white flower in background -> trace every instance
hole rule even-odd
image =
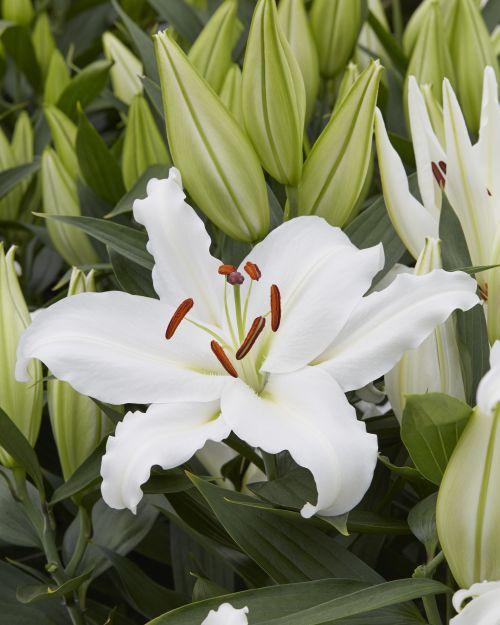
[[[232,431],[248,444],[273,454],[287,449],[296,462],[312,471],[318,491],[317,503],[306,502],[301,515],[339,515],[356,506],[370,485],[377,456],[377,437],[366,433],[364,423],[358,421],[343,392],[360,388],[388,371],[407,349],[416,347],[457,308],[467,310],[477,303],[474,280],[463,273],[438,270],[423,276],[401,275],[385,290],[365,296],[373,278],[385,263],[382,245],[359,251],[342,231],[316,216],[300,217],[284,223],[256,245],[238,269],[222,264],[209,253],[210,239],[201,220],[185,202],[179,171],[171,168],[168,180],[150,180],[146,199],[134,203],[134,218],[146,227],[149,236],[148,249],[154,257],[153,281],[159,300],[119,292],[85,293],[60,301],[39,314],[19,344],[17,376],[25,381],[30,358],[41,358],[55,376],[68,382],[78,391],[106,402],[150,404],[147,412],[129,412],[109,439],[102,465],[102,497],[111,507],[135,509],[143,495],[141,488],[154,464],[167,469],[184,463],[209,440],[222,441]]]
[[[453,597],[453,606],[459,614],[450,620],[450,625],[500,625],[500,582],[486,582],[473,584],[468,590],[460,590],[455,593]]]
[[[246,616],[248,612],[248,608],[236,609],[226,602],[220,606],[217,610],[211,610],[208,615],[200,625],[248,625],[248,620]]]

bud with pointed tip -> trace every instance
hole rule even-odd
[[[0,220],[4,220],[8,221],[17,219],[18,217],[22,193],[20,186],[17,186],[6,195],[0,199]],[[9,141],[2,128],[0,128],[0,172],[14,167],[17,165],[15,153]]]
[[[44,110],[45,116],[51,132],[52,138],[57,154],[63,163],[65,168],[73,179],[76,179],[79,174],[79,166],[75,147],[76,143],[77,127],[72,120],[67,117],[62,111],[55,106],[47,106]]]
[[[256,241],[264,237],[269,227],[269,209],[267,191],[264,176],[256,154],[248,138],[237,122],[205,80],[198,73],[167,31],[154,35],[164,106],[166,114],[166,126],[170,149],[175,165],[181,170],[186,189],[201,210],[224,232],[233,238],[249,242]]]
[[[301,71],[290,46],[280,26],[274,0],[259,0],[254,12],[249,33],[243,69],[242,93],[243,97],[243,114],[247,131],[264,168],[275,180],[290,186],[295,186],[301,177],[303,160],[302,153],[305,113],[305,91]]]
[[[375,32],[369,24],[365,22],[360,32],[355,53],[355,59],[360,68],[364,69],[372,58],[379,58],[384,66],[388,67],[390,63],[390,59],[383,45]],[[368,8],[375,16],[383,27],[386,32],[390,34],[390,26],[383,6],[381,0],[368,0]]]
[[[14,376],[16,357],[17,344],[22,334],[31,322],[27,306],[20,288],[15,266],[15,248],[11,247],[5,255],[3,245],[0,241],[0,342],[1,346],[0,355],[0,407],[10,418],[25,436],[31,445],[35,444],[40,427],[43,401],[43,381],[41,363],[34,360],[29,365],[30,382],[17,382]],[[5,466],[11,467],[15,466],[14,461],[6,451],[0,448],[0,463]]]
[[[220,92],[220,99],[243,128],[244,125],[242,106],[242,76],[240,68],[237,64],[232,64],[227,73]]]
[[[3,19],[21,25],[28,26],[31,22],[34,16],[34,12],[31,0],[2,0],[2,15]]]
[[[117,98],[130,105],[132,98],[143,90],[140,76],[144,73],[141,61],[114,35],[110,32],[105,32],[102,37],[103,48],[106,58],[114,63],[110,70],[110,74],[113,91]]]
[[[45,11],[38,16],[33,30],[32,39],[36,57],[44,78],[47,74],[49,67],[52,55],[56,47],[53,35],[51,30],[49,17]]]
[[[44,88],[44,104],[49,105],[55,105],[59,99],[60,96],[69,83],[70,81],[70,75],[64,58],[58,49],[55,49],[51,56]]]

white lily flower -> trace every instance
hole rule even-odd
[[[450,620],[450,625],[498,625],[500,622],[499,618],[500,612],[500,581],[492,582],[475,583],[467,590],[460,590],[456,592],[453,597],[453,606],[459,614]],[[469,598],[472,601],[465,603]]]
[[[147,412],[129,412],[109,439],[102,465],[102,496],[111,507],[135,509],[143,495],[141,488],[154,464],[170,469],[185,462],[209,440],[222,441],[231,431],[249,444],[272,454],[288,450],[296,462],[312,471],[318,491],[317,503],[306,502],[301,514],[308,518],[317,512],[332,517],[354,508],[369,487],[377,457],[377,437],[368,434],[343,392],[361,387],[387,372],[406,350],[417,346],[457,308],[467,310],[476,304],[475,282],[464,273],[438,270],[424,276],[400,275],[386,290],[363,297],[385,260],[381,245],[359,251],[342,231],[316,216],[299,217],[282,224],[254,247],[239,269],[221,264],[209,252],[210,238],[194,210],[185,203],[179,172],[172,168],[168,180],[150,180],[146,199],[134,202],[134,218],[146,227],[149,237],[148,249],[154,257],[153,283],[160,300],[115,292],[82,294],[61,300],[41,313],[21,339],[18,352],[17,377],[25,381],[30,358],[41,358],[55,376],[70,383],[76,390],[105,402],[151,404]]]
[[[248,625],[248,620],[246,616],[248,612],[248,608],[236,609],[228,603],[224,603],[216,610],[211,610],[208,615],[200,625]]]

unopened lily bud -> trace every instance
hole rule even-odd
[[[347,66],[339,86],[337,97],[335,104],[334,111],[339,107],[348,94],[350,90],[358,78],[360,74],[358,67],[354,62],[350,62]]]
[[[44,94],[44,103],[47,105],[55,105],[57,102],[60,96],[70,81],[70,75],[64,58],[60,51],[55,49],[52,54],[48,68],[47,76],[45,81]]]
[[[303,0],[281,0],[278,6],[278,14],[281,27],[290,45],[299,65],[303,78],[306,96],[306,108],[305,119],[306,125],[314,110],[320,82],[318,55]]]
[[[444,393],[465,401],[465,392],[455,328],[454,319],[450,318],[441,325],[436,327],[433,333],[418,348],[407,351],[396,365],[385,377],[385,386],[387,395],[396,417],[401,421],[407,395],[434,392]],[[441,243],[438,239],[427,238],[423,249],[417,261],[414,271],[414,275],[423,275],[437,269],[442,269],[441,248]]]
[[[52,56],[56,46],[51,30],[49,17],[45,11],[38,16],[33,30],[32,39],[36,57],[42,72],[44,78],[47,74]]]
[[[233,238],[250,242],[258,240],[267,234],[269,226],[269,211],[267,191],[264,176],[257,156],[247,136],[222,102],[193,66],[167,32],[155,35],[155,42],[170,150],[175,164],[181,171],[186,189],[201,210],[224,232]]]
[[[365,22],[360,32],[355,53],[355,59],[360,68],[364,69],[368,64],[371,59],[376,58],[380,59],[383,65],[387,67],[390,63],[390,59],[383,45],[375,32],[369,24]],[[390,26],[383,6],[381,0],[368,0],[368,8],[376,17],[385,30],[390,34]]]
[[[455,68],[457,95],[469,129],[472,133],[477,133],[479,127],[481,107],[482,88],[484,69],[489,65],[494,68],[496,74],[499,75],[498,65],[490,35],[478,6],[473,0],[451,0],[450,18],[448,24],[448,38],[452,61]]]
[[[10,191],[7,195],[0,199],[0,220],[4,220],[8,221],[17,219],[19,211],[22,194],[21,190],[18,186]],[[0,127],[0,172],[14,167],[17,165],[15,153],[10,143],[3,130]]]
[[[43,151],[41,171],[43,207],[45,213],[57,215],[80,216],[80,209],[75,181],[67,171],[57,153],[52,148],[47,148]],[[97,263],[97,255],[86,234],[77,228],[52,219],[47,219],[47,229],[54,246],[68,264],[74,266]]]
[[[56,379],[52,379],[47,382],[48,405],[52,429],[64,478],[66,481],[83,462],[95,449],[106,432],[108,424],[105,416],[92,399],[76,392],[68,383]],[[92,271],[86,276],[82,271],[74,268],[72,272],[68,292],[68,296],[86,292],[95,292],[95,287],[94,275]]]
[[[241,22],[237,19],[237,0],[225,0],[214,13],[194,43],[189,52],[188,58],[214,90],[219,93],[232,62],[232,51],[243,29]]]
[[[122,158],[122,164],[123,176],[126,188],[130,189],[144,172],[152,165],[159,164],[167,166],[170,162],[164,141],[145,98],[140,94],[133,97],[129,109],[124,139]]]
[[[499,25],[497,26],[496,26],[492,34],[491,35],[492,44],[494,51],[496,57],[500,56],[500,25]]]
[[[324,217],[333,226],[343,226],[352,215],[362,193],[370,163],[374,117],[382,66],[376,61],[371,63],[360,75],[340,105],[331,117],[327,125],[313,147],[305,163],[302,179],[298,187],[298,212],[302,215],[318,215]]]
[[[29,365],[29,373],[32,379],[28,382],[18,382],[14,376],[17,346],[20,337],[31,322],[27,306],[22,293],[16,273],[14,256],[16,250],[12,246],[6,255],[0,242],[0,335],[1,339],[0,362],[0,408],[6,413],[28,440],[31,445],[35,444],[40,427],[43,401],[42,367],[40,362],[33,360]],[[6,451],[0,448],[0,463],[5,466],[11,467],[15,465],[14,461]]]
[[[28,26],[31,22],[34,16],[34,12],[31,0],[2,0],[2,16],[4,20],[16,23],[16,24]]]
[[[440,543],[454,577],[460,587],[467,588],[476,582],[500,579],[500,487],[500,342],[496,341],[492,349],[490,357],[491,369],[480,382],[477,393],[477,404],[455,448],[444,473],[439,492],[436,512],[437,527]]]
[[[237,64],[232,64],[227,73],[220,92],[220,98],[242,127],[244,124],[242,106],[242,76],[240,68]]]
[[[33,128],[29,116],[26,111],[22,111],[16,121],[12,138],[12,148],[15,160],[17,165],[25,164],[32,162],[34,155],[34,137]]]
[[[342,70],[352,56],[357,40],[360,29],[361,11],[361,0],[314,0],[310,14],[312,31],[318,51],[320,71],[322,76],[327,79],[332,78]]]
[[[73,179],[76,179],[79,173],[79,167],[76,152],[76,143],[77,127],[72,120],[67,117],[62,111],[55,106],[49,106],[44,109],[45,116],[51,132],[52,138],[57,154],[63,163],[65,168]]]
[[[303,160],[302,153],[306,101],[304,83],[299,65],[280,25],[274,0],[259,0],[254,11],[247,44],[243,69],[243,113],[246,129],[264,168],[276,180],[286,185],[295,186],[301,177]]]
[[[140,77],[144,72],[142,63],[116,36],[109,32],[105,32],[102,37],[103,47],[106,58],[114,63],[110,71],[110,75],[113,91],[117,98],[129,105],[134,96],[143,92],[142,83]]]

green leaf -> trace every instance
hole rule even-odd
[[[370,10],[368,13],[368,17],[367,22],[371,27],[380,41],[394,65],[400,72],[404,76],[408,67],[408,60],[403,52],[394,36],[384,28],[383,24],[378,19],[374,13]]]
[[[31,476],[39,492],[43,495],[44,491],[43,479],[38,459],[35,452],[23,434],[5,412],[0,407],[0,445],[9,453],[19,466],[25,469],[27,473]]]
[[[15,500],[8,483],[12,484],[10,473],[7,469],[0,468],[0,544],[6,544],[27,547],[33,547],[40,548],[40,540],[29,519],[22,504]],[[39,507],[40,503],[37,491],[31,483],[27,481],[27,487],[29,496],[35,506]]]
[[[19,602],[23,604],[28,604],[40,601],[48,600],[57,597],[62,597],[76,590],[86,581],[91,577],[92,571],[87,571],[81,575],[71,579],[59,586],[48,586],[41,584],[30,584],[18,587],[16,593],[16,597]]]
[[[193,488],[192,482],[187,477],[185,473],[181,468],[166,471],[153,469],[153,470],[149,479],[142,487],[143,492],[149,494],[157,494],[181,492]]]
[[[184,38],[191,43],[195,42],[203,27],[203,23],[194,9],[184,0],[148,0],[150,5],[157,11],[159,15],[163,18]]]
[[[57,107],[63,111],[68,116],[74,120],[77,118],[77,104],[79,103],[82,109],[85,109],[100,93],[104,88],[107,82],[112,63],[108,61],[100,60],[88,65],[79,73],[73,77],[68,85],[62,93],[57,103]]]
[[[157,297],[152,284],[151,272],[143,267],[129,260],[120,254],[108,247],[108,252],[111,264],[117,280],[122,289],[130,294],[139,295],[147,297]]]
[[[27,178],[40,169],[41,162],[38,158],[32,162],[11,168],[4,171],[0,172],[0,199],[7,195],[10,191],[16,187]]]
[[[125,193],[121,171],[112,154],[99,134],[83,113],[80,113],[78,130],[76,140],[76,151],[81,172],[85,181],[92,190],[109,204],[114,205]]]
[[[437,493],[434,493],[429,496],[414,506],[411,510],[408,516],[408,524],[412,532],[417,538],[426,548],[428,555],[432,558],[438,543],[438,538],[436,524],[436,509]]]
[[[429,481],[415,468],[407,466],[398,466],[390,462],[388,458],[379,454],[378,460],[388,469],[397,476],[402,478],[412,484],[419,493],[425,493],[425,497],[435,491],[435,486]]]
[[[421,395],[407,395],[407,402],[402,416],[401,437],[415,465],[422,475],[435,484],[439,485],[450,457],[471,414],[471,408],[463,402],[455,398],[439,393],[429,393]]]
[[[133,204],[136,199],[144,199],[147,194],[147,183],[153,178],[165,178],[168,171],[168,168],[164,165],[153,165],[144,172],[133,186],[118,202],[112,211],[105,215],[106,218],[111,218],[124,213],[131,212],[133,208]]]
[[[6,51],[13,59],[19,71],[25,75],[28,81],[35,91],[39,90],[41,83],[41,74],[32,41],[30,29],[25,26],[15,25],[6,29],[1,35],[1,39]]]

